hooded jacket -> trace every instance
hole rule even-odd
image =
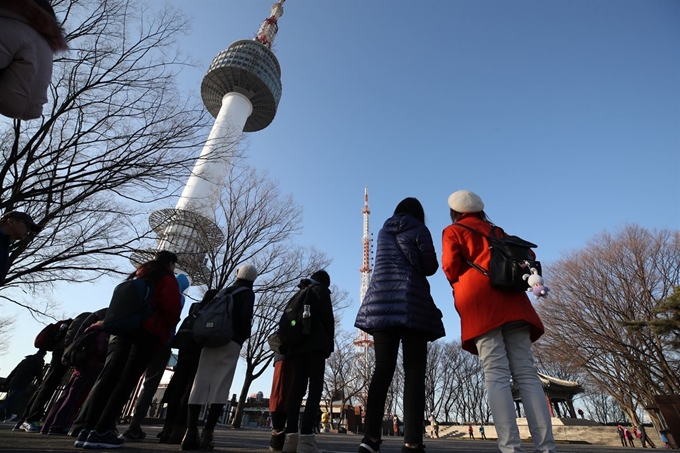
[[[67,48],[63,32],[56,19],[32,0],[0,0],[0,114],[12,118],[27,120],[38,118],[42,115],[42,107],[47,101],[47,90],[52,76],[53,60],[53,53]]]
[[[354,326],[372,335],[373,331],[403,329],[424,333],[431,342],[445,335],[441,312],[436,306],[430,293],[430,286],[426,277],[434,274],[438,268],[438,263],[430,232],[426,226],[413,216],[406,214],[397,214],[387,220],[379,232],[375,264],[369,287],[356,318]]]
[[[491,254],[487,239],[454,223],[443,230],[442,268],[454,291],[455,307],[461,319],[462,348],[477,355],[477,349],[474,343],[475,338],[507,323],[525,320],[530,326],[530,337],[533,342],[544,333],[544,327],[525,292],[513,292],[501,291],[491,287],[489,277],[469,265],[466,261],[474,262],[485,269],[489,269]],[[457,222],[486,235],[490,234],[492,225],[473,214],[463,214]]]

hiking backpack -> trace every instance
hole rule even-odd
[[[103,328],[105,331],[113,335],[127,335],[133,333],[141,327],[143,322],[151,316],[152,312],[151,295],[153,291],[153,286],[148,283],[146,279],[142,278],[135,278],[121,283],[114,288],[110,303],[104,319]]]
[[[62,365],[79,367],[85,365],[93,354],[96,347],[96,338],[100,331],[95,329],[78,335],[65,350],[62,357]]]
[[[490,278],[490,283],[492,287],[499,290],[513,292],[529,290],[528,282],[523,278],[523,274],[531,274],[530,269],[534,267],[541,276],[541,263],[537,261],[531,249],[538,246],[516,236],[504,235],[503,231],[495,226],[493,226],[488,236],[463,224],[457,223],[458,225],[487,239],[491,253],[490,265],[488,270],[473,262],[467,261],[469,265]]]
[[[230,291],[226,288],[222,290],[209,302],[204,305],[197,313],[192,327],[194,340],[201,346],[206,347],[217,347],[225,345],[233,339],[234,333],[234,328],[232,316],[234,300],[233,296],[238,293],[248,289],[245,287],[238,287]]]
[[[68,327],[73,320],[69,319],[67,320],[63,320],[48,324],[38,333],[34,341],[34,345],[37,349],[41,349],[47,351],[53,351],[57,349],[63,348],[63,343]]]
[[[311,321],[309,310],[305,314],[305,303],[310,288],[315,285],[314,283],[298,291],[288,302],[280,319],[277,335],[282,345],[278,348],[285,351],[290,351],[290,347],[300,343],[304,340],[305,336],[310,333]]]

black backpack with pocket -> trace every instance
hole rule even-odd
[[[541,263],[535,259],[535,254],[530,250],[539,246],[515,236],[507,235],[499,228],[493,225],[489,236],[460,223],[456,224],[487,239],[491,253],[490,265],[488,270],[473,262],[467,261],[469,265],[490,278],[490,283],[493,288],[504,291],[515,292],[529,290],[529,285],[522,275],[530,273],[530,269],[535,268],[541,276]]]

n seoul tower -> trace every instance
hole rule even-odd
[[[271,15],[263,21],[254,40],[237,40],[214,58],[201,83],[201,94],[204,105],[215,118],[214,125],[179,199],[174,209],[155,210],[150,216],[149,223],[157,235],[157,250],[167,250],[175,252],[179,258],[178,268],[192,278],[192,284],[204,284],[209,280],[210,272],[206,265],[206,254],[221,244],[225,237],[214,219],[215,205],[220,198],[224,180],[228,173],[230,158],[235,152],[241,132],[254,132],[266,128],[274,119],[282,92],[280,65],[271,48],[278,30],[278,20],[283,14],[284,0],[278,0],[271,8]],[[139,263],[152,252],[137,252],[130,260]]]

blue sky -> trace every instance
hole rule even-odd
[[[363,193],[364,186],[370,187],[371,227],[374,235],[402,198],[413,195],[422,201],[439,256],[441,230],[449,223],[446,199],[456,189],[470,189],[480,194],[493,221],[511,232],[539,244],[537,255],[547,264],[569,251],[585,247],[589,239],[605,230],[612,231],[630,222],[649,228],[679,228],[680,215],[680,3],[674,1],[487,1],[287,0],[274,48],[282,68],[283,95],[275,121],[265,130],[248,135],[245,145],[250,165],[267,172],[304,208],[304,232],[298,242],[320,248],[335,260],[329,270],[334,283],[350,292],[354,304],[343,314],[343,326],[350,330],[359,304]],[[174,0],[169,3],[185,11],[194,21],[186,36],[177,36],[179,47],[197,61],[199,68],[184,70],[179,79],[183,89],[200,97],[200,81],[212,58],[234,41],[253,37],[273,0],[205,0],[190,3]],[[68,316],[88,308],[91,300],[108,301],[113,280],[59,289],[56,296]],[[41,326],[28,316],[20,315],[10,352],[1,358],[1,375],[32,351],[32,338]],[[443,312],[448,340],[459,338],[459,322],[444,274],[440,271],[430,279],[433,296]],[[266,374],[250,388],[268,395],[271,375]],[[240,390],[238,374],[231,392]]]

